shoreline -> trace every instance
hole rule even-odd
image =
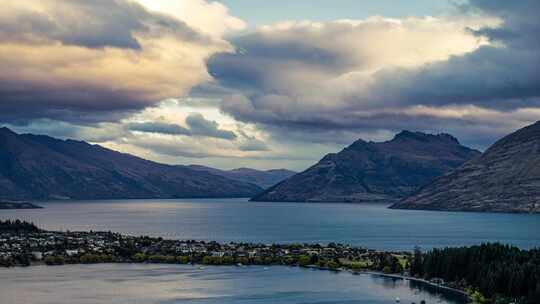
[[[118,262],[96,263],[80,263],[57,265],[48,265],[43,262],[35,262],[27,266],[20,266],[20,265],[9,267],[5,269],[14,268],[49,267],[65,267],[81,265],[87,266],[98,265],[165,265],[186,266],[190,266],[202,269],[206,267],[261,267],[266,268],[276,267],[299,268],[303,268],[307,270],[312,270],[334,272],[346,272],[352,275],[370,275],[390,279],[410,281],[424,285],[433,288],[439,289],[445,292],[460,296],[465,300],[469,302],[471,301],[471,297],[465,291],[434,283],[427,280],[421,279],[400,274],[389,274],[381,272],[366,270],[361,270],[357,271],[345,268],[332,269],[324,267],[319,267],[315,265],[308,265],[304,266],[296,265],[256,265],[252,264],[244,265],[210,265],[197,263],[179,264],[175,264],[155,262]]]
[[[369,270],[355,270],[344,268],[332,269],[321,267],[314,265],[309,265],[307,266],[297,266],[302,267],[309,269],[321,270],[343,272],[341,271],[348,272],[354,275],[359,274],[365,274],[372,275],[380,277],[410,281],[411,281],[435,288],[444,290],[444,291],[453,293],[457,295],[462,296],[470,301],[470,295],[463,290],[458,289],[439,284],[434,283],[428,280],[407,276],[400,274],[389,274],[382,272],[375,271]]]
[[[418,283],[435,288],[444,290],[444,291],[453,293],[464,297],[470,300],[470,295],[465,292],[465,291],[447,286],[434,283],[427,280],[398,274],[386,274],[381,272],[369,271],[362,271],[359,273],[369,274],[389,278],[405,280],[412,281]]]

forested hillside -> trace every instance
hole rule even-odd
[[[540,249],[524,250],[507,245],[495,244],[484,244],[479,246],[455,248],[435,249],[424,254],[417,249],[411,265],[411,275],[428,279],[441,278],[448,282],[453,282],[455,287],[466,288],[478,291],[475,296],[479,302],[482,302],[480,294],[494,303],[509,303],[514,302],[531,304],[540,302]]]

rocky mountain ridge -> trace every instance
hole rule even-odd
[[[453,171],[436,179],[409,197],[395,204],[391,208],[439,210],[453,211],[526,212],[540,212],[540,121],[519,130],[499,140],[479,157],[475,158]]]
[[[98,145],[94,145],[81,141],[55,139],[49,136],[26,134],[20,135],[6,128],[0,128],[0,199],[23,200],[72,199],[110,199],[165,198],[249,197],[261,191],[260,187],[254,184],[232,179],[217,175],[192,169],[186,166],[175,166],[162,164],[150,161],[128,154],[117,152]]]
[[[328,154],[312,167],[276,185],[251,199],[257,201],[323,202],[391,202],[409,195],[419,187],[428,183],[434,178],[448,172],[469,160],[480,155],[478,151],[462,146],[454,136],[446,134],[435,135],[418,132],[403,131],[389,141],[383,142],[367,142],[360,139],[338,153]]]

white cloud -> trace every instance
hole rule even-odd
[[[495,25],[499,23],[499,19],[487,17],[453,18],[413,17],[400,20],[373,17],[366,20],[355,21],[343,20],[322,23],[312,22],[288,22],[262,27],[256,32],[234,39],[237,50],[237,54],[217,54],[209,62],[209,71],[223,86],[239,90],[237,94],[226,98],[223,109],[239,118],[246,118],[248,114],[269,119],[275,117],[288,117],[293,121],[305,115],[316,115],[322,112],[340,110],[351,106],[351,98],[367,94],[378,71],[391,68],[415,68],[471,52],[488,43],[486,39],[474,35],[468,28],[477,28],[482,25]]]
[[[191,4],[182,13],[190,16],[188,22],[175,15],[167,15],[160,12],[151,12],[139,4],[127,0],[109,1],[77,1],[28,0],[21,2],[10,2],[0,7],[0,63],[2,70],[0,77],[1,110],[12,115],[0,115],[4,120],[24,120],[40,118],[50,118],[62,120],[81,120],[82,115],[96,122],[116,120],[123,115],[153,105],[166,98],[182,96],[195,86],[210,79],[206,69],[206,60],[215,53],[232,51],[230,44],[222,38],[216,28],[233,29],[240,27],[233,20],[240,21],[229,15],[225,7],[203,1],[188,1],[181,5]],[[199,25],[213,32],[201,31],[197,26],[196,15],[203,16],[205,8],[215,24],[216,31],[203,22]],[[193,9],[193,15],[185,11]]]
[[[224,5],[215,1],[210,2],[203,0],[136,0],[150,9],[158,12],[171,15],[185,22],[192,27],[213,37],[221,38],[228,33],[245,29],[247,25],[244,21],[236,17],[230,15],[228,8]]]
[[[471,1],[478,7],[459,16],[415,17],[396,19],[373,17],[363,20],[340,20],[328,22],[291,21],[260,27],[257,31],[231,40],[238,50],[235,54],[216,54],[209,61],[209,71],[219,85],[232,92],[222,100],[221,109],[240,121],[254,123],[274,137],[284,138],[297,134],[296,139],[307,142],[331,142],[340,143],[351,138],[351,134],[368,137],[372,134],[389,134],[405,129],[432,132],[453,132],[467,144],[482,148],[491,143],[497,138],[539,118],[538,71],[534,69],[539,61],[538,46],[531,33],[538,33],[538,21],[523,11],[525,6],[496,0],[491,6],[482,1]]]

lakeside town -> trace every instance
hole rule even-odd
[[[138,263],[143,262],[164,263],[224,265],[285,265],[314,266],[336,270],[345,267],[355,270],[367,270],[380,271],[388,274],[401,273],[409,268],[410,252],[384,252],[332,243],[326,245],[316,244],[280,244],[224,243],[189,240],[172,240],[143,236],[131,236],[110,232],[64,232],[42,231],[30,223],[15,221],[3,226],[11,225],[16,228],[0,230],[0,265],[5,267],[14,266],[27,266],[35,264],[57,265],[66,264],[111,262],[126,263]]]
[[[0,222],[0,267],[48,265],[111,263],[153,263],[205,265],[234,265],[238,266],[259,265],[280,265],[306,267],[334,271],[366,272],[398,279],[407,279],[469,298],[474,303],[533,303],[540,297],[539,271],[540,249],[522,250],[508,245],[494,244],[484,244],[477,246],[439,249],[423,252],[417,247],[412,251],[393,252],[375,250],[336,243],[322,244],[264,244],[235,242],[221,243],[212,241],[164,239],[160,237],[132,236],[111,232],[99,232],[45,231],[30,223],[18,220]],[[508,272],[509,267],[521,270],[517,272]],[[501,284],[510,281],[513,285]],[[528,295],[519,298],[514,295]]]

